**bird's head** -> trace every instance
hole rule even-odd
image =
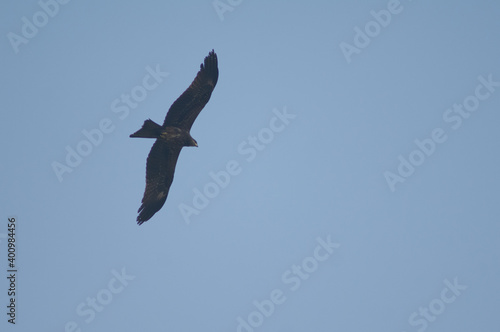
[[[189,135],[188,141],[186,145],[187,146],[193,146],[198,147],[197,141],[193,138],[190,136]]]

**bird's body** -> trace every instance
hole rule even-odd
[[[218,79],[218,72],[217,55],[212,50],[205,59],[195,79],[189,87],[172,105],[169,110],[162,126],[149,119],[145,121],[141,129],[129,137],[156,138],[147,159],[146,174],[146,187],[141,206],[138,211],[137,221],[139,225],[148,220],[164,205],[173,180],[175,168],[181,149],[185,146],[198,146],[196,141],[190,135],[191,126],[198,115],[209,100]]]

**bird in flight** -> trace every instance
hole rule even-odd
[[[196,140],[190,136],[190,130],[197,116],[208,102],[215,87],[218,79],[218,65],[217,56],[213,50],[204,58],[204,63],[200,65],[200,69],[192,83],[171,106],[162,125],[156,123],[150,119],[146,120],[140,129],[129,137],[156,138],[147,159],[146,170],[146,186],[141,206],[138,211],[137,223],[140,225],[151,218],[155,213],[161,209],[165,202],[173,179],[177,160],[181,150],[185,146],[198,146]]]

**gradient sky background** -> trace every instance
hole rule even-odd
[[[0,280],[1,331],[263,331],[496,331],[500,323],[500,233],[499,212],[500,84],[481,85],[479,77],[500,83],[499,59],[500,3],[496,1],[382,1],[219,1],[230,9],[219,15],[211,1],[71,1],[56,8],[53,1],[45,0],[53,17],[38,13],[43,10],[38,1],[0,2],[2,111],[0,116],[2,157],[0,164],[1,189],[0,258],[1,275],[6,276],[7,217],[17,216],[18,271],[17,326],[7,324],[7,278]],[[135,221],[145,185],[145,163],[153,140],[128,138],[148,117],[161,124],[170,105],[192,82],[204,58],[213,47],[219,58],[219,80],[211,99],[190,131],[200,147],[183,149],[167,202],[151,220],[139,227]],[[222,172],[230,161],[238,162],[239,172],[187,223],[178,206],[193,205],[194,191],[214,186],[210,173]],[[83,131],[92,132],[103,121],[111,126],[91,152],[59,180],[51,164],[66,164],[67,149],[89,148]],[[121,95],[139,91],[149,67],[169,74],[132,109],[124,110]],[[391,191],[384,172],[397,173],[401,158],[408,160],[412,156],[420,165]],[[41,27],[16,48],[9,40],[15,34],[22,37],[23,18],[32,23],[35,17]],[[355,45],[356,28],[370,30],[369,42],[358,36],[356,42],[367,44],[347,58],[339,45]],[[284,110],[295,117],[270,137],[270,121]],[[440,139],[428,156],[419,151],[415,141],[427,142],[436,128]],[[250,162],[249,137],[260,136],[265,142]],[[319,246],[318,238],[340,244],[331,254]],[[452,106],[465,103],[470,110],[460,121]],[[282,301],[271,312],[269,301],[272,293]],[[293,266],[311,271],[301,279]],[[268,315],[259,314],[254,301],[262,304]],[[388,20],[387,7],[394,11]],[[95,309],[88,303],[96,298]]]

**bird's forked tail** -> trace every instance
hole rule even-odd
[[[142,128],[137,131],[129,136],[130,137],[152,138],[157,138],[161,135],[162,131],[162,126],[161,126],[150,119],[146,119],[143,124]]]

